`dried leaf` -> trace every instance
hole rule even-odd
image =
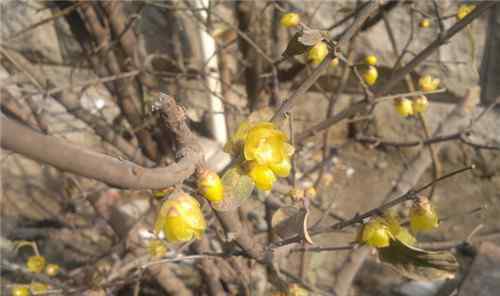
[[[434,252],[432,251],[428,251],[407,245],[399,240],[393,240],[388,247],[378,249],[380,260],[388,264],[399,273],[404,276],[411,279],[423,281],[431,281],[449,278],[453,278],[459,266],[457,260],[451,252],[445,251]]]
[[[306,52],[311,46],[307,46],[300,42],[299,40],[300,36],[301,38],[302,32],[297,32],[291,39],[288,44],[286,49],[285,50],[282,54],[283,58],[288,58],[293,56],[302,54]]]
[[[302,227],[304,218],[306,211],[303,209],[299,209],[289,206],[291,207],[284,207],[277,210],[273,215],[271,220],[271,224],[273,233],[282,239],[289,238],[295,236],[299,232]]]
[[[323,40],[323,35],[321,31],[320,30],[310,29],[304,29],[301,35],[297,39],[302,45],[310,47],[315,45],[319,42]]]
[[[254,183],[251,178],[246,175],[242,173],[241,169],[237,166],[231,168],[222,176],[221,180],[224,187],[224,199],[219,202],[212,202],[213,208],[219,211],[226,211],[233,210],[239,207],[251,194],[254,188]]]
[[[314,243],[308,231],[308,220],[310,212],[311,211],[306,211],[306,213],[304,217],[303,224],[303,232],[305,241],[310,244],[313,245]]]

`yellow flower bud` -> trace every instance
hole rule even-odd
[[[57,264],[48,264],[45,269],[45,272],[47,275],[52,277],[57,275],[58,274],[60,270],[60,266]]]
[[[311,63],[315,65],[319,65],[324,59],[328,54],[328,47],[326,43],[321,41],[308,50],[308,60],[312,62]]]
[[[336,68],[338,66],[339,62],[339,58],[337,57],[333,59],[332,60],[330,63],[330,67],[332,68]]]
[[[200,171],[198,178],[198,189],[203,196],[208,200],[214,202],[218,202],[224,199],[224,191],[222,182],[219,176],[215,172],[208,170],[204,169]]]
[[[255,182],[255,186],[259,189],[263,191],[267,191],[271,190],[273,185],[276,180],[276,176],[270,168],[266,166],[260,165],[254,162],[249,164],[250,169],[249,170],[249,175],[251,179]]]
[[[309,295],[308,291],[297,284],[290,284],[288,288],[288,296],[307,296]]]
[[[30,257],[29,257],[26,263],[27,268],[30,272],[35,273],[40,273],[44,270],[46,263],[46,259],[42,256],[32,256]]]
[[[284,157],[281,162],[275,163],[271,163],[269,166],[271,170],[272,170],[274,174],[280,177],[286,177],[290,174],[292,166],[291,163],[290,159],[288,157]]]
[[[414,113],[420,113],[424,112],[428,109],[429,103],[427,97],[423,95],[422,95],[413,99],[412,104]]]
[[[317,196],[317,192],[315,188],[314,187],[310,187],[305,190],[305,196],[309,199],[313,199]]]
[[[383,248],[389,246],[392,236],[389,230],[389,228],[378,219],[373,219],[363,226],[361,238],[362,242],[364,242],[369,245],[378,248]]]
[[[394,106],[396,110],[401,116],[406,117],[414,114],[413,105],[411,100],[404,98],[398,98],[394,100]]]
[[[460,5],[456,16],[458,20],[462,20],[464,18],[474,10],[476,6],[472,4],[463,4],[461,5]]]
[[[30,285],[30,289],[32,294],[34,295],[41,294],[45,294],[48,290],[48,285],[44,283],[38,282],[32,282]]]
[[[428,75],[424,75],[418,81],[420,89],[424,91],[431,91],[436,90],[439,85],[440,81],[438,78],[433,78],[432,76]]]
[[[280,21],[281,25],[286,28],[296,27],[300,22],[300,18],[299,14],[295,13],[285,13],[287,14],[283,15]]]
[[[363,70],[361,74],[363,79],[366,84],[370,86],[374,85],[377,80],[378,76],[378,72],[376,67],[371,65],[368,66],[368,67]]]
[[[23,285],[16,285],[11,288],[11,296],[28,296],[30,295],[30,291],[28,287]]]
[[[415,202],[410,210],[410,227],[413,232],[426,231],[431,230],[438,227],[439,222],[437,213],[432,206],[428,198],[421,196]]]
[[[156,258],[162,257],[166,255],[167,251],[167,248],[164,242],[160,240],[153,240],[149,241],[147,246],[148,254],[153,257]]]
[[[420,19],[419,26],[421,28],[426,28],[430,27],[430,20],[425,18],[421,20]]]
[[[377,64],[377,57],[374,55],[368,55],[367,57],[366,55],[365,62],[366,64],[374,66]]]
[[[199,239],[206,228],[206,224],[200,205],[196,199],[185,193],[180,193],[175,197],[166,201],[162,205],[156,220],[155,227],[155,232],[158,233],[163,230],[167,240],[171,242],[176,242],[189,241],[195,238]]]

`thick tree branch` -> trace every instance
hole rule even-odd
[[[96,152],[88,150],[55,137],[43,135],[1,115],[2,132],[1,143],[2,147],[24,155],[32,159],[46,163],[65,171],[101,181],[115,187],[131,189],[159,189],[171,186],[180,182],[191,175],[202,158],[201,149],[195,141],[184,120],[184,112],[171,97],[165,97],[165,101],[160,110],[168,129],[175,133],[180,147],[179,153],[181,160],[166,167],[149,169]]]

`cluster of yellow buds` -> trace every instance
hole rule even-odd
[[[155,222],[155,233],[159,235],[162,231],[169,242],[182,242],[200,238],[206,228],[206,223],[199,202],[191,196],[183,192],[180,192],[163,203],[160,209]]]
[[[419,196],[410,210],[410,225],[411,233],[405,227],[401,226],[399,220],[395,214],[387,214],[382,217],[377,217],[372,219],[364,225],[358,238],[360,241],[377,248],[381,248],[388,247],[392,240],[397,240],[409,245],[413,245],[416,241],[415,237],[412,234],[424,231],[428,231],[438,227],[439,223],[438,215],[428,199],[423,196]]]
[[[290,12],[283,15],[280,21],[281,25],[286,28],[290,28],[298,26],[300,22],[300,18],[299,14],[291,12]]]
[[[325,42],[321,41],[317,43],[313,46],[313,47],[309,49],[307,57],[310,62],[314,65],[319,65],[324,59],[328,54],[328,46]]]
[[[291,168],[291,163],[290,158],[294,151],[293,147],[288,142],[288,138],[285,133],[276,128],[274,124],[269,122],[262,122],[252,123],[244,122],[239,127],[237,131],[224,148],[225,151],[237,157],[243,156],[244,160],[243,167],[258,189],[265,191],[271,190],[274,182],[280,177],[286,177],[290,174]]]
[[[474,10],[476,6],[473,4],[464,4],[460,5],[458,10],[456,16],[458,20],[462,20],[464,18]]]
[[[365,63],[369,65],[376,66],[377,62],[378,61],[376,56],[374,55],[369,55],[365,57]]]
[[[57,264],[47,264],[45,257],[39,255],[35,255],[29,257],[26,263],[27,270],[33,273],[38,273],[45,272],[47,275],[52,277],[57,275],[58,274],[60,270],[60,266]]]

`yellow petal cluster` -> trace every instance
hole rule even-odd
[[[423,91],[431,91],[436,90],[439,85],[440,81],[438,78],[434,78],[430,75],[424,75],[418,80],[419,88]]]
[[[308,60],[312,62],[311,63],[315,65],[319,65],[324,59],[328,54],[328,47],[326,43],[321,41],[320,41],[311,48],[308,52]]]
[[[394,105],[395,109],[401,116],[406,117],[414,114],[413,104],[412,101],[406,98],[398,98],[394,100]]]
[[[414,232],[428,231],[438,227],[439,223],[438,215],[428,199],[429,198],[423,197],[419,197],[419,199],[415,202],[410,210],[410,229]]]
[[[198,181],[198,189],[201,194],[208,200],[212,202],[218,202],[224,199],[224,192],[223,185],[221,179],[218,174],[212,171],[204,169],[199,172]]]
[[[182,242],[200,238],[206,228],[206,223],[200,205],[196,199],[185,193],[179,193],[178,195],[164,202],[157,216],[155,224],[155,232],[158,233],[163,231],[167,240],[171,242]]]
[[[225,151],[235,156],[242,155],[245,161],[244,165],[246,173],[250,176],[258,189],[265,191],[271,190],[273,184],[277,179],[277,177],[286,177],[290,174],[291,168],[290,156],[294,154],[294,148],[288,142],[288,137],[273,124],[269,122],[259,122],[253,123],[243,122],[225,147]]]
[[[362,70],[361,75],[365,83],[370,86],[374,85],[378,78],[378,71],[376,67],[372,65],[367,65],[369,66]]]
[[[42,256],[30,256],[27,261],[26,264],[27,270],[33,273],[40,273],[44,270],[46,263],[46,259]]]
[[[464,18],[474,10],[476,6],[472,4],[463,4],[461,5],[460,5],[456,16],[458,20],[462,20]]]
[[[280,21],[281,25],[286,28],[290,28],[295,27],[300,23],[300,18],[299,14],[290,12],[283,15]]]
[[[423,95],[413,98],[412,105],[414,113],[421,113],[425,112],[428,108],[429,104],[427,97]]]

